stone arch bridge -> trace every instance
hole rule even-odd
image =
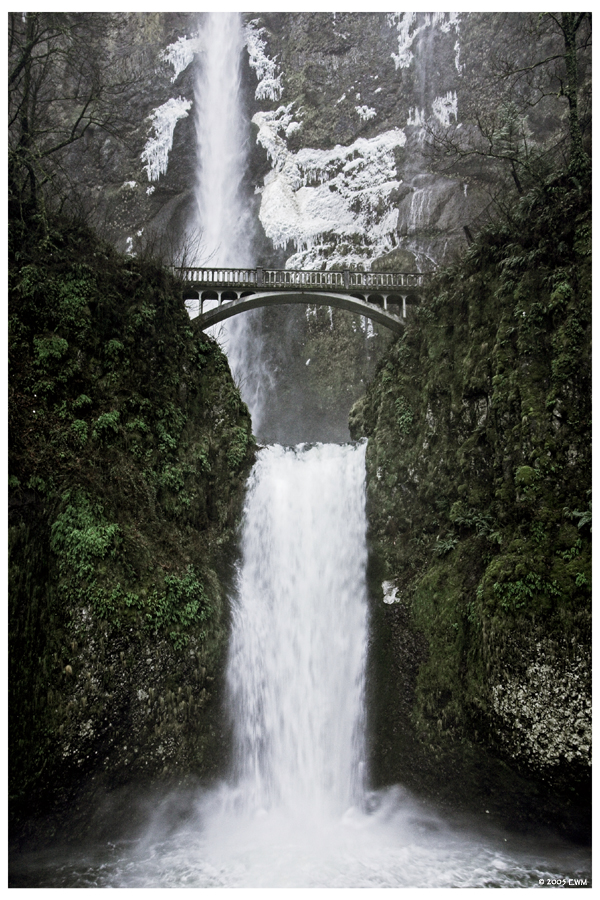
[[[422,273],[381,273],[345,271],[315,271],[270,269],[258,267],[253,269],[177,267],[174,271],[183,279],[185,304],[193,317],[197,310],[199,327],[203,330],[239,313],[256,308],[294,303],[323,305],[345,309],[367,317],[401,334],[407,317],[418,302],[427,276]]]

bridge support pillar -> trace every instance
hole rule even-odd
[[[403,318],[406,318],[406,295],[403,295],[402,297],[403,305],[402,314]]]

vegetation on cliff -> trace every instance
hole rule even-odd
[[[377,721],[382,739],[374,751],[380,779],[418,782],[425,769],[435,773],[442,794],[448,765],[472,763],[468,794],[477,789],[486,806],[512,802],[526,775],[537,794],[528,811],[515,809],[516,815],[541,817],[577,831],[576,808],[589,787],[590,745],[591,535],[591,217],[589,192],[568,176],[554,178],[524,197],[510,219],[483,230],[460,262],[439,273],[403,336],[393,345],[363,399],[354,406],[350,416],[352,437],[368,436],[368,509],[381,578],[389,579],[387,603],[379,605],[374,623],[383,644],[377,650],[388,669],[380,672]],[[493,762],[494,775],[481,761],[483,753]]]
[[[152,261],[121,256],[78,223],[44,217],[26,223],[16,218],[10,225],[9,397],[10,693],[10,788],[16,820],[60,804],[66,809],[82,786],[95,780],[107,785],[169,773],[176,762],[181,772],[207,772],[215,736],[210,699],[224,650],[227,627],[222,578],[217,574],[238,516],[244,479],[255,452],[250,419],[220,347],[190,323],[176,278]]]

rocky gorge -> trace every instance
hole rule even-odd
[[[196,212],[198,71],[205,53],[202,16],[180,13],[82,14],[99,61],[123,75],[112,131],[91,125],[65,158],[70,203],[102,237],[67,218],[52,218],[52,227],[15,215],[10,235],[10,501],[11,789],[14,836],[49,836],[70,818],[84,821],[95,796],[128,785],[220,776],[229,752],[221,689],[229,623],[227,595],[247,474],[260,443],[367,439],[370,624],[367,682],[369,763],[374,787],[401,783],[449,808],[480,811],[521,827],[545,825],[584,842],[589,838],[591,727],[591,208],[588,169],[575,165],[565,97],[552,92],[564,71],[544,72],[545,83],[515,78],[527,54],[552,48],[568,64],[568,44],[559,30],[510,14],[245,13],[241,77],[247,161],[242,184],[255,263],[289,268],[432,272],[433,277],[399,340],[361,317],[323,307],[261,310],[248,317],[248,381],[269,370],[268,398],[249,415],[222,350],[188,318],[182,284],[158,263],[205,262]],[[588,152],[589,51],[586,42],[578,57],[579,120],[584,152]]]

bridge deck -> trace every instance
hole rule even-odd
[[[190,287],[221,288],[251,288],[263,291],[273,289],[301,289],[320,290],[340,292],[363,290],[383,290],[388,292],[401,289],[411,291],[422,289],[426,276],[422,273],[387,273],[359,272],[347,270],[333,271],[319,271],[258,268],[177,267],[176,271]]]

